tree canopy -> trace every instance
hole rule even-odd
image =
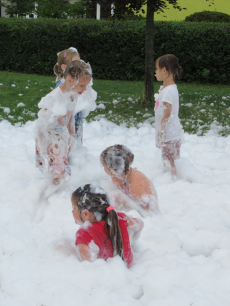
[[[6,13],[11,17],[17,16],[19,17],[23,17],[30,14],[35,13],[38,17],[53,18],[63,19],[70,18],[84,18],[90,16],[88,7],[87,6],[85,0],[81,0],[73,3],[67,0],[66,1],[60,0],[35,0],[37,1],[31,0],[0,0],[0,5],[6,8]],[[35,1],[37,5],[35,6]]]
[[[168,8],[168,5],[172,5],[174,9],[178,9],[180,11],[187,8],[183,8],[178,4],[178,0],[86,0],[87,4],[94,5],[97,3],[108,5],[114,4],[115,8],[114,9],[115,17],[121,19],[126,15],[143,12],[143,6],[147,4],[146,25],[145,50],[145,88],[143,100],[148,103],[153,103],[154,85],[154,38],[154,13],[164,12],[164,10]],[[206,0],[212,3],[215,0]]]
[[[124,14],[145,13],[143,6],[148,5],[153,11],[158,13],[162,12],[163,13],[165,9],[167,9],[169,4],[173,6],[174,9],[176,9],[180,10],[185,9],[178,5],[178,0],[86,0],[87,5],[91,6],[95,6],[97,3],[101,4],[105,7],[109,8],[113,3],[114,7],[114,11],[116,16],[121,18]],[[204,0],[210,2],[210,5],[214,4],[214,0]]]
[[[133,15],[131,14],[137,13],[137,14],[141,12],[143,13],[145,12],[143,8],[144,5],[148,4],[154,11],[155,12],[163,12],[167,8],[168,4],[172,4],[173,8],[181,10],[183,9],[178,5],[178,0],[86,0],[87,5],[96,5],[96,3],[102,4],[103,6],[108,7],[112,5],[113,4],[114,6],[114,10],[116,17],[121,18],[126,14]]]
[[[30,0],[0,0],[0,6],[2,6],[6,8],[6,15],[7,13],[10,17],[19,16],[25,16],[32,13],[34,9],[34,1]]]

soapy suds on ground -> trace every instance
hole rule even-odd
[[[95,305],[132,306],[141,305],[150,306],[230,306],[230,187],[230,136],[225,138],[218,135],[214,127],[207,135],[201,137],[185,134],[185,141],[181,148],[181,158],[177,163],[179,179],[173,182],[168,174],[162,174],[161,154],[155,145],[154,128],[147,122],[138,129],[133,127],[118,126],[104,119],[88,123],[84,122],[84,147],[71,157],[72,167],[72,180],[45,199],[39,200],[44,181],[34,162],[34,132],[35,122],[29,122],[24,126],[13,126],[7,121],[0,122],[0,198],[0,306],[56,306]],[[158,193],[161,215],[143,218],[145,226],[139,239],[134,246],[134,263],[130,270],[126,268],[121,258],[117,257],[104,261],[99,259],[94,262],[79,262],[74,243],[78,227],[72,218],[70,196],[72,191],[81,185],[95,181],[112,193],[117,192],[110,179],[104,172],[99,159],[100,153],[107,147],[116,144],[125,144],[135,155],[133,166],[144,173],[154,184]],[[137,211],[133,210],[127,213],[135,217],[140,217]]]

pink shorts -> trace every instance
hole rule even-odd
[[[180,147],[181,145],[180,140],[171,140],[173,141],[165,142],[162,148],[162,159],[165,160],[171,160],[171,159],[175,160],[180,158]]]

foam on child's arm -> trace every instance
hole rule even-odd
[[[99,248],[94,242],[93,239],[89,244],[88,246],[90,250],[90,261],[94,261],[98,258]]]

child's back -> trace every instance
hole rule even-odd
[[[77,232],[76,237],[76,245],[80,244],[89,245],[92,240],[99,248],[99,251],[97,257],[106,260],[111,257],[113,257],[113,246],[111,240],[105,230],[105,221],[90,223],[89,226],[80,228]],[[130,244],[128,232],[127,227],[128,229],[128,223],[126,215],[123,213],[117,213],[118,217],[119,226],[121,231],[123,244],[123,249],[124,259],[128,267],[132,264],[133,256]]]
[[[74,191],[71,198],[73,210],[72,211],[75,222],[76,223],[83,226],[77,231],[75,243],[79,252],[79,256],[81,260],[93,261],[97,258],[101,258],[105,260],[118,254],[126,263],[128,267],[132,264],[133,256],[130,244],[129,233],[136,239],[143,227],[143,222],[138,219],[129,217],[122,213],[116,213],[113,206],[109,204],[110,200],[105,191],[95,183],[92,184],[88,184]]]

